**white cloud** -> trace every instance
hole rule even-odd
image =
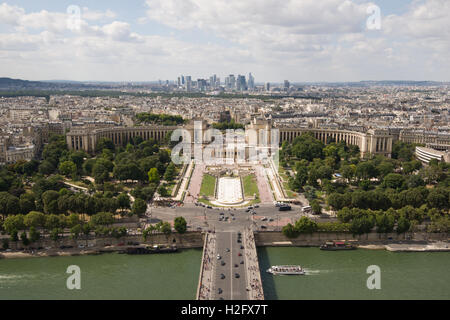
[[[10,25],[13,32],[0,34],[0,60],[2,75],[35,79],[114,80],[134,80],[175,79],[178,74],[190,74],[194,77],[204,77],[212,73],[220,75],[252,72],[258,81],[279,81],[285,79],[296,81],[338,81],[368,79],[423,79],[448,80],[450,65],[448,58],[450,37],[449,32],[450,1],[436,0],[414,1],[405,13],[383,17],[381,31],[365,31],[366,9],[371,2],[343,0],[245,0],[147,0],[147,16],[136,20],[139,25],[153,20],[169,28],[166,36],[134,31],[132,21],[121,21],[111,10],[97,11],[82,7],[79,31],[67,29],[67,13],[45,11],[27,12],[21,7],[0,3],[0,24]],[[182,35],[200,33],[199,41],[188,41]],[[212,44],[200,39],[203,34],[215,38]]]

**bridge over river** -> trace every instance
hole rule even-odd
[[[253,232],[249,229],[245,229],[243,232],[231,231],[222,231],[214,233],[207,233],[205,238],[199,282],[197,293],[197,300],[263,300],[264,296],[254,238]]]

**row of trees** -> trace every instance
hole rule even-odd
[[[450,196],[448,188],[436,188],[430,189],[422,186],[420,187],[412,188],[399,192],[394,189],[379,189],[366,191],[362,190],[358,190],[351,192],[342,193],[334,192],[328,195],[327,202],[332,209],[337,211],[345,207],[354,208],[378,210],[386,210],[390,208],[399,209],[409,205],[417,208],[426,205],[430,208],[436,208],[442,210],[448,209]]]

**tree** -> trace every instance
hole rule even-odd
[[[159,193],[161,197],[165,197],[169,196],[167,189],[164,185],[161,185],[158,189],[158,193]]]
[[[21,233],[20,238],[24,246],[28,246],[30,244],[30,240],[29,240],[25,231]]]
[[[180,234],[184,234],[187,230],[187,223],[185,219],[186,218],[180,217],[176,217],[174,220],[174,227],[176,231]]]
[[[115,150],[115,146],[111,139],[107,138],[101,138],[97,143],[96,148],[96,152],[99,153],[103,151],[103,149],[108,149],[114,152]]]
[[[24,230],[25,228],[24,220],[24,216],[20,214],[16,215],[9,216],[4,220],[3,227],[6,232],[11,235],[12,231]]]
[[[136,198],[133,204],[132,209],[132,214],[134,214],[138,216],[140,216],[144,215],[147,209],[147,203],[143,199],[137,198]]]
[[[104,165],[104,163],[97,161],[93,167],[92,170],[92,174],[95,180],[95,183],[99,184],[103,184],[104,182],[109,180],[109,172],[108,168]]]
[[[174,163],[171,162],[168,166],[165,172],[164,176],[164,180],[168,181],[168,182],[172,181],[175,177],[175,167]]]
[[[122,210],[129,209],[130,207],[130,200],[129,196],[125,193],[121,193],[117,198],[119,205],[119,206]]]
[[[33,243],[39,240],[41,235],[40,236],[40,232],[36,230],[36,229],[33,225],[30,229],[29,235],[30,237],[30,241]]]
[[[167,236],[171,234],[172,230],[170,223],[166,222],[163,222],[160,226],[160,228],[159,228],[161,232],[165,234]]]
[[[50,235],[50,239],[56,242],[57,241],[59,240],[60,236],[60,235],[62,232],[63,231],[59,228],[55,228],[51,230]]]
[[[403,188],[405,183],[405,179],[403,175],[394,173],[390,173],[384,177],[383,183],[386,188],[398,189],[402,189]]]
[[[311,207],[314,214],[321,214],[322,210],[321,206],[317,199],[316,199],[311,202]]]
[[[392,232],[394,228],[395,220],[394,216],[390,215],[386,213],[384,213],[376,216],[376,220],[377,232],[380,233],[388,233]]]
[[[111,225],[114,221],[114,219],[112,213],[106,212],[99,212],[91,217],[91,222],[94,226],[103,225]]]
[[[72,226],[70,230],[71,235],[73,239],[77,239],[82,232],[83,230],[82,231],[82,226],[79,224],[75,224],[77,225]]]
[[[398,219],[397,224],[396,232],[399,234],[403,233],[409,230],[410,228],[410,223],[408,219],[406,217],[402,216]]]
[[[74,179],[77,173],[77,167],[75,163],[71,161],[65,161],[60,164],[58,169],[61,174],[67,176],[69,176]]]
[[[427,199],[427,203],[430,208],[435,208],[442,209],[449,208],[449,192],[443,188],[433,188],[429,193]]]
[[[372,217],[366,216],[362,216],[360,217],[352,219],[349,230],[353,235],[359,235],[367,233],[370,233],[375,224]]]
[[[282,234],[289,238],[294,238],[298,237],[298,233],[295,228],[292,224],[288,223],[287,225],[282,228]]]
[[[301,217],[295,224],[295,228],[296,232],[301,233],[313,233],[313,232],[317,231],[318,225],[317,227],[317,223],[306,217]]]
[[[21,195],[19,201],[20,210],[22,214],[26,214],[36,209],[35,202],[35,198],[33,194],[27,193],[25,193]]]
[[[24,218],[24,223],[26,227],[30,228],[34,228],[43,227],[45,224],[46,219],[44,214],[40,212],[34,211],[30,211]]]
[[[155,168],[151,168],[148,172],[149,181],[150,183],[154,183],[158,184],[160,180],[160,176],[157,169]]]
[[[393,173],[394,169],[394,165],[390,162],[386,161],[382,161],[377,167],[377,169],[379,173],[380,178],[382,178],[391,173]]]
[[[360,162],[356,167],[356,173],[355,171],[356,176],[360,179],[368,180],[369,179],[377,176],[378,174],[376,167],[370,162],[366,161],[367,162]]]
[[[39,173],[43,174],[44,175],[48,175],[52,174],[55,170],[55,166],[49,161],[48,160],[44,160],[39,166]]]
[[[323,152],[324,144],[320,141],[316,139],[310,133],[306,133],[294,139],[292,146],[292,152],[297,158],[301,159],[305,159],[311,161],[316,158],[323,158],[324,154]]]
[[[332,209],[336,211],[340,210],[348,205],[345,201],[345,196],[342,194],[335,192],[328,195],[327,200],[328,205],[332,207]]]

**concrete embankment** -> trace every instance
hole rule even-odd
[[[10,246],[13,250],[9,252],[4,251],[0,253],[0,258],[28,258],[33,257],[64,256],[91,255],[95,254],[122,251],[132,243],[137,243],[149,245],[160,245],[164,246],[171,245],[176,245],[178,249],[197,248],[202,248],[204,235],[200,232],[188,232],[182,235],[175,233],[167,236],[163,234],[156,234],[149,237],[145,242],[141,235],[123,237],[119,239],[107,237],[102,237],[87,239],[76,239],[64,238],[56,242],[49,239],[41,240],[27,247],[24,246],[20,241],[16,243],[10,241]],[[32,249],[40,247],[45,248],[40,250]]]
[[[373,233],[355,236],[349,233],[332,233],[318,232],[311,234],[300,234],[297,238],[291,239],[285,236],[280,232],[264,231],[255,233],[256,246],[277,246],[281,247],[286,246],[313,247],[319,246],[328,241],[338,240],[351,242],[361,248],[370,249],[385,249],[391,251],[447,251],[445,246],[448,245],[450,239],[446,233],[417,233],[399,234],[393,233],[385,234]],[[436,245],[436,243],[442,243],[442,245]]]

